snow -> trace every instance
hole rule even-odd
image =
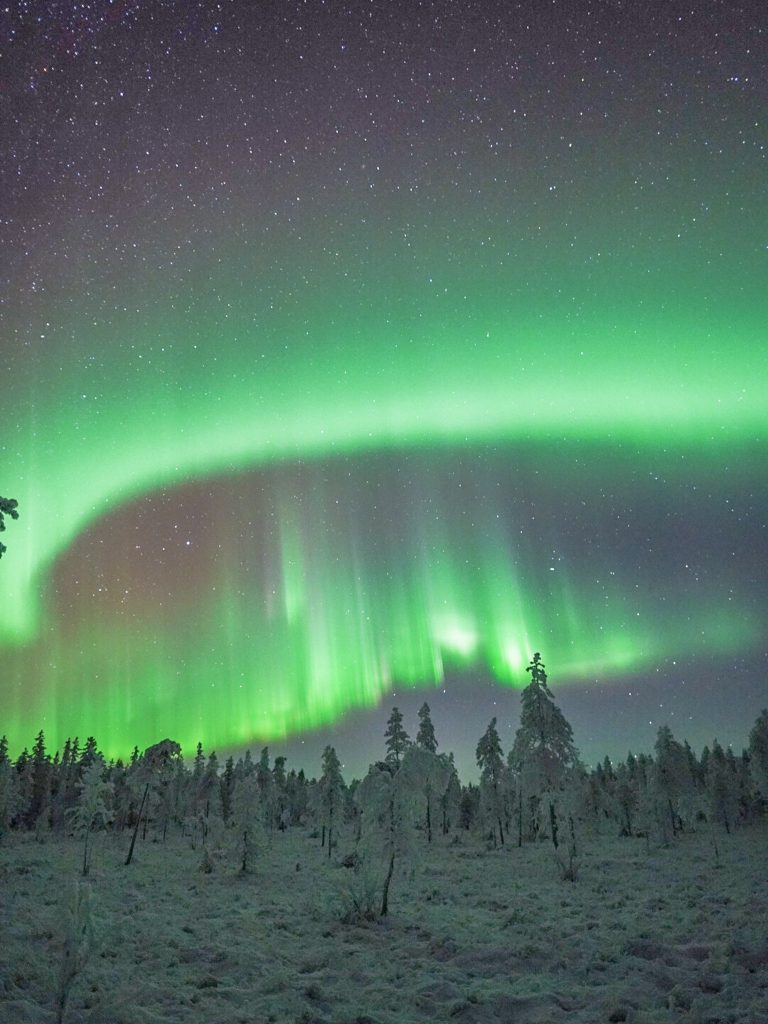
[[[366,924],[341,923],[342,892],[352,873],[338,862],[355,847],[351,831],[343,832],[331,861],[306,829],[277,832],[260,847],[252,874],[239,875],[236,850],[217,856],[212,874],[200,873],[201,849],[170,829],[167,843],[139,840],[132,865],[124,866],[129,834],[100,836],[94,844],[91,877],[97,944],[72,987],[64,1021],[109,1024],[294,1024],[401,1024],[430,1021],[470,1024],[591,1024],[620,1021],[641,1024],[669,1022],[767,1024],[768,1013],[768,822],[718,837],[719,862],[708,832],[684,835],[666,849],[636,838],[601,838],[586,842],[576,883],[563,882],[547,843],[489,849],[468,832],[430,844],[417,834],[415,861],[399,864],[391,888],[389,918]],[[82,862],[82,845],[76,839],[10,834],[0,849],[0,1023],[52,1023],[69,906]]]

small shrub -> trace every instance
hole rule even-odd
[[[372,874],[364,870],[356,870],[347,880],[339,894],[339,911],[340,920],[346,924],[356,924],[373,921],[378,918],[380,909],[380,898],[379,886]]]

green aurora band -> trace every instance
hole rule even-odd
[[[758,640],[762,631],[743,604],[722,602],[723,580],[681,608],[671,591],[660,623],[653,579],[626,592],[607,563],[568,569],[579,557],[573,545],[563,566],[550,566],[551,538],[540,536],[522,551],[511,542],[520,527],[503,496],[492,502],[487,480],[472,513],[451,491],[451,459],[461,459],[464,487],[477,485],[475,465],[490,456],[497,476],[534,452],[542,474],[557,476],[561,506],[586,480],[595,489],[606,479],[624,487],[659,464],[679,486],[698,478],[715,487],[725,464],[760,470],[756,453],[768,435],[766,301],[757,270],[735,287],[704,260],[681,281],[671,252],[659,256],[640,286],[625,266],[610,267],[586,284],[577,310],[577,269],[563,267],[556,288],[494,274],[437,263],[430,278],[411,279],[393,252],[378,261],[378,278],[323,273],[320,251],[286,256],[293,271],[273,309],[262,300],[279,278],[262,283],[258,317],[246,281],[264,267],[238,264],[242,280],[202,274],[169,304],[149,280],[107,320],[94,300],[54,325],[41,313],[35,358],[11,352],[13,423],[3,462],[3,492],[18,499],[21,518],[7,534],[9,551],[0,568],[3,729],[18,743],[44,724],[51,747],[87,728],[112,755],[170,732],[188,749],[200,738],[217,747],[282,736],[333,721],[351,707],[373,706],[394,684],[438,685],[449,666],[484,665],[500,683],[521,684],[533,645],[542,646],[561,677],[637,671],[671,652],[721,653]],[[141,544],[156,531],[147,508],[192,485],[214,498],[221,481],[266,480],[272,503],[259,543],[238,552],[236,539],[253,523],[247,514],[225,530],[230,558],[210,553],[198,593],[170,583],[162,610],[148,593],[129,611],[83,598],[57,605],[68,574],[87,576],[96,543],[112,548],[116,565],[101,567],[110,594],[124,590],[137,536],[100,533],[128,511],[141,522]],[[392,465],[411,456],[420,462],[414,484],[385,499],[391,519],[373,536],[364,525],[372,515],[370,458]],[[333,518],[338,496],[357,511],[350,522]],[[317,483],[327,471],[336,480],[335,495]],[[291,466],[310,474],[291,486]],[[354,481],[345,491],[339,465]],[[33,697],[23,680],[39,680]]]

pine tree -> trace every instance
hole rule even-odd
[[[504,830],[502,821],[503,803],[504,763],[499,736],[496,727],[495,716],[491,721],[485,733],[478,743],[476,750],[476,762],[481,771],[480,782],[481,802],[484,806],[488,816],[494,823],[493,827],[495,839],[495,828],[497,823],[500,843],[504,845]]]
[[[397,707],[393,707],[392,711],[388,720],[385,735],[387,753],[385,759],[389,763],[399,767],[402,757],[409,742],[409,737],[403,726],[403,716]]]
[[[438,744],[435,735],[434,727],[431,718],[429,705],[425,701],[422,705],[418,713],[419,723],[416,739],[417,746],[432,753],[436,753]]]

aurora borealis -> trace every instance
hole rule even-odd
[[[172,734],[184,747],[233,748],[337,729],[351,747],[348,712],[377,717],[393,693],[440,694],[443,732],[473,748],[475,722],[494,714],[491,693],[514,695],[533,649],[543,650],[554,687],[603,710],[579,745],[620,754],[629,737],[645,750],[654,731],[635,699],[662,672],[683,737],[736,743],[765,700],[768,406],[765,26],[757,6],[546,5],[116,2],[15,4],[0,14],[6,84],[0,96],[3,146],[0,493],[20,501],[0,569],[0,729],[19,747],[43,727],[51,745],[91,732],[112,756]]]

